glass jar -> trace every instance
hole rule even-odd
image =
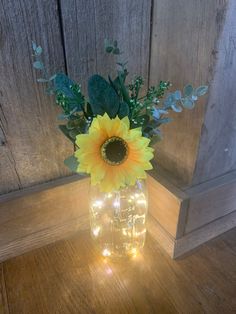
[[[128,186],[117,191],[109,193],[101,192],[97,186],[91,186],[90,195],[90,216],[91,234],[100,251],[103,256],[118,257],[131,256],[136,255],[139,250],[144,246],[146,233],[147,199],[147,193],[145,181],[138,180],[134,186]]]

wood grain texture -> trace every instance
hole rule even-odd
[[[194,174],[193,183],[198,184],[236,169],[236,147],[235,143],[236,139],[236,91],[235,87],[236,75],[236,27],[235,23],[236,9],[236,1],[230,0],[228,6],[224,27],[217,47],[215,53],[216,63],[213,80],[211,84],[211,89],[206,112],[202,129],[201,137],[195,172]]]
[[[100,1],[85,0],[79,1],[73,0],[65,1],[61,0],[61,10],[68,72],[70,76],[82,84],[83,89],[87,92],[87,78],[93,74],[98,73],[107,77],[108,74],[114,74],[115,64],[115,58],[109,55],[104,52],[104,39],[118,40],[119,45],[124,53],[121,58],[128,61],[128,68],[131,79],[134,74],[142,75],[146,80],[146,87],[148,78],[149,51],[151,4],[151,0],[125,1],[118,1],[114,0],[110,1]]]
[[[176,238],[177,232],[178,222],[182,206],[185,204],[182,203],[188,202],[187,197],[184,193],[180,191],[176,191],[177,189],[172,190],[169,183],[168,189],[162,182],[162,179],[159,175],[157,181],[157,176],[154,178],[149,176],[147,181],[148,185],[149,205],[149,213],[158,221],[161,226],[175,238]]]
[[[1,75],[0,86],[0,194],[50,180],[68,174],[63,162],[64,157],[72,153],[72,147],[57,128],[57,118],[58,110],[54,104],[54,100],[50,98],[36,82],[36,74],[32,67],[32,45],[30,41],[34,40],[41,44],[44,49],[44,59],[46,66],[51,73],[64,69],[64,61],[59,22],[57,1],[13,1],[1,0],[0,5],[0,71]]]
[[[217,42],[221,33],[228,2],[227,0],[211,0],[207,1],[197,0],[179,0],[175,1],[169,0],[154,0],[151,46],[150,75],[150,85],[156,84],[161,80],[170,80],[176,89],[182,89],[186,84],[191,82],[194,86],[211,83],[215,64]],[[191,183],[197,155],[197,151],[204,117],[206,98],[203,98],[197,105],[195,109],[191,111],[185,110],[180,114],[170,114],[175,119],[172,123],[163,127],[164,138],[162,142],[156,146],[156,161],[163,167],[169,170],[170,174],[178,179],[181,187]]]
[[[9,312],[7,296],[5,282],[4,274],[3,269],[3,264],[0,264],[0,314],[9,314]]]
[[[4,196],[0,200],[0,260],[4,260],[13,256],[21,254],[34,248],[42,246],[73,234],[79,230],[89,229],[88,214],[88,202],[89,184],[88,179],[78,180],[77,176],[77,180],[73,182],[74,178],[67,178],[59,181],[61,185],[57,186],[57,182],[51,185],[47,184],[45,188],[39,187],[37,191],[32,192],[31,190],[22,192],[18,196],[19,192],[13,193],[12,198]]]
[[[173,261],[168,256],[153,239],[150,235],[143,252],[134,259],[117,262],[112,262],[99,256],[92,243],[88,233],[80,233],[76,237],[50,245],[10,260],[4,263],[6,286],[8,297],[10,313],[15,314],[20,313],[24,314],[85,313],[173,313],[234,313],[236,309],[235,295],[236,283],[235,279],[236,273],[235,265],[236,261],[236,256],[230,245],[225,241],[235,239],[236,230],[232,230],[229,234],[206,245],[191,256],[181,260]],[[227,265],[224,261],[227,257]]]
[[[185,192],[189,195],[190,200],[189,202],[188,213],[185,226],[185,233],[188,233],[212,221],[230,213],[236,210],[236,171],[221,177],[199,185]]]
[[[175,241],[174,252],[174,258],[181,256],[186,253],[206,242],[212,239],[233,228],[235,228],[236,224],[236,211],[234,211],[203,226],[187,234],[181,238]]]

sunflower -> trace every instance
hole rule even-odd
[[[149,146],[150,140],[142,136],[141,128],[131,129],[128,117],[121,119],[118,116],[111,120],[108,115],[104,114],[103,116],[98,116],[94,118],[87,134],[79,134],[76,138],[76,145],[80,148],[74,153],[79,163],[77,172],[87,173],[91,175],[91,185],[99,184],[101,191],[108,192],[119,189],[128,185],[134,185],[137,179],[146,179],[146,170],[153,169],[150,161],[153,157],[153,149]]]

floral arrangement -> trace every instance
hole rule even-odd
[[[74,144],[75,152],[64,161],[71,171],[91,175],[91,185],[99,185],[101,190],[107,192],[119,189],[128,185],[134,185],[137,180],[146,178],[146,171],[152,169],[150,161],[153,157],[153,145],[162,138],[160,129],[161,125],[173,121],[168,116],[169,111],[181,112],[183,108],[192,109],[199,97],[207,92],[208,86],[201,86],[194,88],[190,85],[185,86],[183,91],[166,92],[171,88],[171,83],[167,81],[162,81],[156,86],[150,86],[146,92],[141,94],[141,90],[144,84],[144,79],[140,76],[134,77],[129,84],[125,83],[128,75],[127,63],[119,60],[122,53],[116,41],[105,40],[105,52],[117,56],[117,75],[114,79],[108,75],[108,80],[97,74],[90,77],[88,81],[88,100],[81,91],[81,86],[75,82],[62,72],[49,76],[42,60],[42,47],[32,43],[34,61],[32,66],[42,74],[36,81],[46,84],[46,93],[55,95],[57,105],[63,110],[58,119],[66,122],[59,125],[60,129],[69,140]]]

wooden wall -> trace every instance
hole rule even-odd
[[[209,84],[210,92],[197,106],[193,111],[186,110],[180,114],[173,114],[174,122],[163,127],[164,140],[156,146],[156,160],[160,167],[167,170],[183,189],[194,184],[198,184],[236,169],[235,128],[235,90],[234,86],[236,69],[235,51],[236,31],[234,20],[236,5],[235,0],[135,0],[94,1],[90,0],[13,1],[2,0],[0,6],[0,187],[0,194],[2,194],[70,174],[63,165],[63,159],[73,151],[70,144],[58,130],[56,118],[59,109],[54,105],[54,100],[45,95],[43,88],[36,83],[36,74],[32,68],[31,43],[32,39],[44,46],[46,64],[52,73],[61,70],[67,71],[72,78],[79,81],[85,90],[87,77],[96,72],[105,75],[111,71],[114,63],[113,56],[104,56],[103,43],[105,38],[118,39],[124,52],[123,58],[129,60],[130,79],[135,74],[142,74],[146,80],[146,86],[157,83],[160,79],[171,80],[175,88],[182,89],[184,85],[190,82],[196,86],[200,84]]]
[[[150,69],[150,84],[156,84],[160,79],[169,80],[173,83],[173,88],[178,89],[182,89],[185,84],[192,83],[196,86],[200,84],[207,84],[211,85],[215,75],[215,69],[217,57],[217,47],[222,31],[224,25],[226,12],[228,7],[228,1],[216,0],[178,0],[174,1],[170,0],[154,0],[152,31]],[[163,168],[168,169],[172,176],[176,177],[180,186],[191,185],[197,157],[199,143],[207,102],[207,97],[204,97],[197,105],[193,111],[186,110],[180,114],[172,113],[174,120],[171,124],[163,126],[164,139],[156,148],[156,160]],[[212,87],[209,92],[212,96]],[[216,98],[215,102],[219,102],[219,107],[220,103]]]
[[[90,75],[97,72],[103,74],[108,73],[115,62],[104,53],[104,38],[118,39],[125,53],[123,57],[129,59],[130,76],[139,73],[148,81],[149,48],[150,30],[151,0],[89,1],[70,0],[66,1],[28,0],[13,1],[3,0],[0,4],[0,149],[0,194],[23,188],[37,183],[44,182],[69,174],[63,164],[65,157],[71,154],[72,148],[70,144],[58,130],[56,118],[58,110],[54,104],[54,100],[45,95],[42,87],[36,84],[36,76],[32,66],[32,56],[31,39],[43,46],[45,53],[45,63],[52,73],[61,70],[68,70],[69,75],[83,84],[83,88],[87,88],[85,82]]]

